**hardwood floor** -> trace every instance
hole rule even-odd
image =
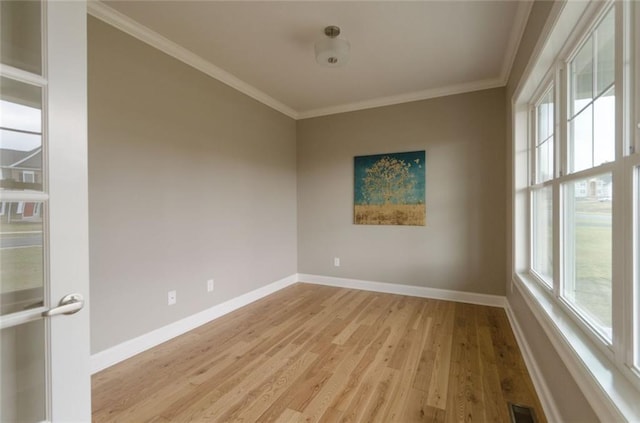
[[[497,308],[299,283],[92,376],[94,422],[186,422],[190,421],[243,422],[462,422],[509,422],[508,402],[533,406],[539,422],[546,421],[504,311]]]

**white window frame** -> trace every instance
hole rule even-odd
[[[545,78],[545,82],[541,84],[539,92],[534,96],[534,100],[531,106],[531,117],[532,121],[531,128],[531,147],[533,152],[531,155],[531,186],[543,186],[549,182],[557,176],[558,159],[557,155],[558,137],[557,131],[559,127],[558,116],[558,106],[560,103],[558,99],[558,91],[556,85],[556,77],[555,72],[550,72],[550,75]],[[553,91],[554,109],[553,124],[554,126],[552,136],[554,144],[553,151],[552,178],[545,181],[539,181],[538,177],[537,156],[536,152],[538,131],[537,118],[537,110],[546,95],[551,90]]]
[[[636,2],[633,9],[629,11],[624,25],[635,45],[629,45],[625,53],[634,58],[635,62],[630,60],[625,68],[625,82],[634,87],[634,96],[630,103],[624,103],[625,112],[629,115],[629,125],[622,128],[628,132],[629,145],[625,145],[628,155],[625,159],[635,172],[626,172],[631,180],[629,184],[633,194],[628,197],[627,209],[632,211],[632,215],[629,219],[635,231],[635,235],[630,232],[625,240],[625,246],[632,251],[635,259],[627,261],[625,268],[631,279],[625,292],[630,300],[627,306],[635,318],[632,322],[625,322],[628,326],[625,332],[628,343],[634,346],[634,352],[628,351],[627,360],[634,363],[633,370],[640,379],[640,203],[640,74],[640,14],[640,7]],[[634,79],[631,75],[636,75]]]
[[[626,264],[627,269],[635,282],[635,291],[627,292],[632,302],[631,306],[632,314],[635,318],[629,323],[631,327],[626,331],[628,342],[633,345],[633,351],[628,351],[627,361],[633,363],[632,369],[640,378],[640,154],[635,154],[630,160],[635,169],[632,175],[631,187],[634,194],[628,200],[633,203],[627,206],[632,210],[631,220],[635,233],[628,234],[628,236],[625,240],[626,245],[634,252],[635,261]],[[635,138],[640,140],[640,135]]]
[[[640,70],[640,41],[636,41],[640,30],[640,4],[617,0],[604,2],[558,2],[553,5],[548,22],[512,98],[513,122],[513,206],[512,223],[513,271],[512,288],[516,287],[543,328],[601,421],[640,420],[640,371],[638,367],[640,353],[633,354],[640,346],[640,263],[640,235],[636,185],[640,182],[640,136],[640,78],[635,69]],[[603,337],[589,328],[589,324],[562,299],[563,265],[563,244],[562,187],[568,183],[609,172],[613,175],[612,328],[612,343],[603,342]],[[616,136],[615,161],[568,174],[569,165],[568,154],[568,64],[614,2],[617,8],[615,17],[616,39]],[[544,184],[534,184],[535,161],[531,159],[532,131],[531,107],[545,91],[550,77],[556,79],[556,117],[555,146],[555,176],[553,180],[554,282],[552,290],[532,271],[532,188]]]
[[[35,172],[33,171],[22,171],[22,182],[27,183],[35,183]]]
[[[616,135],[616,151],[617,160],[570,173],[569,152],[569,116],[570,64],[586,41],[608,12],[613,2],[602,3],[584,30],[580,32],[579,37],[566,44],[558,58],[548,71],[546,76],[532,97],[529,108],[533,111],[551,83],[554,83],[556,93],[554,110],[556,127],[554,131],[557,135],[555,141],[556,152],[554,178],[543,183],[535,184],[536,178],[535,151],[529,151],[530,159],[530,175],[531,183],[530,190],[543,186],[553,186],[553,223],[554,239],[553,252],[554,274],[551,288],[531,267],[533,238],[530,234],[529,246],[529,273],[536,279],[553,292],[553,296],[564,310],[587,334],[601,349],[603,353],[613,359],[613,347],[614,339],[608,339],[607,335],[596,328],[591,319],[564,297],[565,284],[573,279],[566,276],[571,266],[566,266],[565,243],[569,241],[564,223],[564,187],[569,183],[608,173],[615,175],[621,174],[619,157],[621,137]],[[531,119],[528,145],[531,150],[535,142],[535,131],[536,121]],[[533,226],[531,193],[529,199],[530,208],[529,217],[529,228]],[[614,260],[612,272],[615,273],[616,265],[617,249],[614,244],[612,254]],[[621,87],[616,76],[616,100],[621,94]],[[616,306],[615,293],[612,292],[612,307],[615,314]],[[613,328],[617,318],[612,315],[612,332],[620,333]],[[533,119],[534,111],[528,116]],[[612,279],[617,280],[614,273]]]
[[[529,114],[530,121],[529,128],[529,148],[531,149],[530,160],[529,178],[531,182],[529,188],[529,202],[530,206],[529,217],[529,271],[533,277],[537,279],[545,289],[552,290],[554,285],[553,281],[557,279],[555,273],[550,281],[535,270],[533,266],[534,260],[534,208],[533,199],[534,191],[547,187],[552,187],[552,191],[555,190],[553,182],[557,176],[558,161],[558,135],[559,121],[558,117],[559,111],[558,91],[556,83],[556,74],[555,69],[551,69],[549,73],[545,78],[533,98]],[[554,105],[553,154],[552,178],[546,181],[538,182],[538,176],[537,156],[536,152],[538,127],[537,116],[537,108],[549,90],[553,90]],[[552,204],[556,203],[555,192],[552,196]],[[555,251],[555,235],[552,247]],[[553,250],[554,264],[555,262],[555,252]],[[553,227],[554,233],[556,229],[554,223]],[[552,222],[557,221],[552,217]]]

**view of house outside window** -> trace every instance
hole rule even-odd
[[[611,339],[612,299],[612,206],[611,198],[612,192],[612,182],[611,173],[571,182],[564,186],[565,232],[564,242],[565,266],[563,297],[591,322],[607,339]]]
[[[561,296],[598,332],[611,342],[612,336],[612,218],[613,177],[611,172],[567,182],[561,185],[563,196],[563,260],[564,276]],[[570,64],[568,130],[569,172],[577,173],[615,161],[615,136],[616,114],[615,81],[615,9],[611,8],[596,28],[580,48]]]
[[[556,76],[544,85],[533,105],[531,144],[532,159],[530,196],[531,206],[531,271],[539,280],[552,289],[595,331],[608,341],[612,341],[613,205],[613,174],[610,167],[616,160],[616,93],[615,7],[610,7],[589,35],[581,42],[570,56],[566,69],[567,79]],[[563,105],[566,109],[566,137],[558,140],[556,136],[556,89],[567,91],[568,97]],[[560,231],[559,259],[561,263],[554,263],[554,233]],[[557,153],[566,150],[566,163],[560,163]],[[554,280],[554,269],[557,265],[561,267],[560,280]],[[554,211],[557,207],[562,217],[558,222],[554,221]],[[554,192],[557,188],[561,204],[554,204]],[[556,169],[566,169],[566,175],[558,174]]]
[[[44,203],[36,201],[10,201],[3,198],[0,205],[0,278],[0,313],[4,315],[38,304],[42,297],[44,280],[43,235],[43,221]],[[0,108],[0,191],[43,191],[42,159],[42,88],[3,77],[0,80],[1,89]]]

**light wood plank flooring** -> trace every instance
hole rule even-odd
[[[298,283],[92,376],[94,422],[272,422],[488,422],[509,422],[507,402],[533,406],[540,423],[546,421],[504,311],[498,308]]]

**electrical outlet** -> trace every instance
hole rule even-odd
[[[338,257],[334,257],[334,266],[336,267],[340,267],[340,258]]]
[[[207,292],[213,292],[214,290],[214,279],[211,279],[207,280]]]
[[[176,304],[177,300],[177,295],[175,290],[168,292],[168,305],[172,305]]]

